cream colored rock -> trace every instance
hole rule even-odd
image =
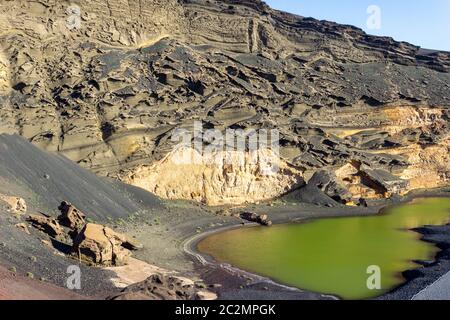
[[[335,174],[337,178],[343,180],[347,180],[351,179],[352,176],[356,175],[359,171],[353,164],[349,163],[339,168],[335,171]]]
[[[155,274],[162,274],[166,275],[170,273],[170,271],[158,267],[147,263],[143,261],[130,257],[128,261],[127,265],[121,266],[115,266],[103,268],[106,270],[111,271],[115,274],[115,277],[111,278],[111,282],[118,288],[124,288],[130,285],[144,281],[149,277]]]
[[[23,198],[11,196],[3,195],[0,194],[0,201],[5,202],[9,207],[9,209],[12,213],[17,214],[22,214],[26,212],[27,210],[27,206],[25,201]]]
[[[65,201],[63,201],[58,208],[62,214],[58,218],[59,222],[64,226],[77,231],[81,229],[84,225],[86,223],[85,219],[86,217],[84,213],[79,210],[71,204]]]
[[[278,197],[303,184],[302,172],[282,161],[270,150],[259,151],[254,154],[235,151],[226,152],[221,150],[207,155],[201,154],[193,148],[179,148],[170,153],[160,161],[150,166],[141,166],[122,180],[128,183],[143,188],[165,199],[185,199],[197,201],[212,205],[253,203]],[[276,169],[273,173],[269,173],[273,163]]]

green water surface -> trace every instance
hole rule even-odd
[[[403,283],[405,279],[400,275],[403,271],[419,267],[413,260],[432,260],[438,252],[437,246],[421,241],[418,233],[407,230],[426,225],[442,225],[450,223],[450,198],[429,198],[416,200],[406,205],[391,208],[376,216],[322,219],[299,224],[279,225],[270,228],[262,227],[235,229],[207,237],[198,244],[198,250],[214,257],[217,261],[229,263],[239,268],[268,277],[280,283],[316,292],[336,295],[344,299],[361,299],[374,297],[382,294]],[[380,267],[382,289],[368,289],[367,284],[368,277],[367,268],[374,265]]]

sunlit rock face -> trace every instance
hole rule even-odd
[[[252,203],[272,199],[284,194],[303,185],[302,173],[278,158],[271,150],[259,150],[254,152],[224,151],[217,151],[210,153],[201,153],[193,148],[179,148],[151,166],[143,166],[139,167],[126,177],[124,181],[152,192],[165,199],[187,199],[202,202],[209,205],[222,205]]]
[[[448,148],[450,89],[450,54],[425,49],[389,38],[371,36],[356,28],[279,12],[259,1],[231,0],[219,1],[187,0],[29,1],[0,1],[0,133],[18,133],[44,149],[59,152],[99,174],[121,178],[161,163],[173,151],[172,136],[177,129],[192,127],[193,121],[200,121],[207,127],[223,131],[227,129],[277,129],[280,134],[280,155],[284,162],[303,174],[306,180],[320,170],[332,172],[349,163],[360,163],[373,169],[382,170],[410,182],[403,192],[415,188],[448,185]],[[272,194],[263,188],[237,196],[240,191],[211,191],[211,200],[221,194],[225,202],[262,199],[278,195],[295,186],[288,175]],[[198,194],[197,183],[194,189],[181,192],[176,196],[208,202],[206,194]]]

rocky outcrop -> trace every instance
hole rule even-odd
[[[299,187],[303,184],[302,172],[284,162],[280,162],[278,158],[268,150],[257,152],[256,161],[253,154],[246,152],[216,152],[206,155],[202,154],[191,148],[183,148],[170,153],[165,158],[151,166],[143,166],[131,172],[123,181],[147,190],[163,198],[170,199],[184,199],[195,200],[210,205],[237,204],[273,199]],[[265,162],[259,158],[274,159],[269,163],[275,163],[276,169],[271,175],[264,172]]]
[[[88,223],[76,237],[73,243],[73,252],[79,259],[89,264],[96,265],[109,266],[113,265],[118,266],[126,264],[131,254],[130,249],[136,249],[138,246],[132,242],[128,241],[124,235],[118,233],[107,227],[100,225]]]
[[[68,202],[63,201],[58,208],[61,212],[61,215],[56,218],[56,219],[48,215],[42,214],[32,214],[27,217],[27,221],[31,223],[32,226],[48,235],[48,236],[62,242],[66,243],[77,236],[85,224],[85,215]]]
[[[329,197],[337,202],[345,204],[351,201],[352,195],[343,185],[343,184],[337,176],[331,172],[323,170],[315,173],[313,177],[309,180],[308,185],[314,186],[320,190]]]
[[[384,193],[385,197],[389,197],[389,195],[396,194],[400,194],[404,192],[408,189],[408,182],[399,178],[384,170],[378,169],[372,169],[365,167],[361,167],[362,178],[366,184],[371,186],[373,190],[378,190],[379,193]]]
[[[213,294],[204,290],[198,289],[192,281],[188,279],[170,275],[154,274],[144,281],[130,286],[126,288],[119,294],[110,298],[113,300],[212,300],[218,298]]]
[[[264,226],[268,226],[269,228],[273,224],[271,220],[269,220],[268,216],[265,214],[259,214],[252,212],[242,212],[244,213],[240,214],[241,219],[248,220],[246,221],[254,222],[260,224]]]
[[[27,221],[29,221],[32,225],[34,227],[48,235],[53,238],[61,241],[65,241],[66,237],[65,236],[65,232],[56,219],[43,215],[38,215],[32,214],[27,217]]]
[[[277,196],[297,186],[289,171],[284,178],[254,182],[260,178],[251,169],[232,169],[232,175],[244,174],[242,187],[230,186],[227,175],[208,167],[182,168],[193,171],[186,179],[175,180],[157,166],[177,172],[176,168],[160,163],[174,150],[172,139],[177,129],[191,129],[193,121],[200,121],[210,128],[222,131],[229,129],[277,129],[280,134],[280,154],[284,162],[309,175],[356,161],[409,181],[406,191],[416,188],[448,185],[449,162],[442,153],[448,154],[450,66],[450,53],[428,50],[389,38],[368,35],[358,28],[275,11],[260,1],[232,0],[140,0],[81,1],[76,8],[71,2],[49,0],[31,1],[0,2],[0,132],[18,133],[42,148],[59,152],[95,172],[135,183],[166,198],[181,198],[213,203],[252,202]],[[209,186],[218,184],[221,190],[206,190]],[[150,178],[159,178],[163,181],[159,187]],[[275,191],[266,190],[269,183],[275,185]]]
[[[69,254],[90,265],[101,266],[119,266],[126,265],[131,255],[131,250],[137,250],[142,248],[142,245],[134,241],[130,240],[124,235],[114,231],[106,226],[85,222],[85,215],[67,201],[63,201],[59,207],[61,215],[56,218],[43,214],[32,214],[28,215],[26,220],[35,228],[61,244],[72,249],[64,250],[64,253]],[[27,224],[20,223],[15,226],[30,234]]]

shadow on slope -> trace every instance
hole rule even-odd
[[[40,211],[50,214],[57,214],[57,206],[64,200],[69,201],[81,210],[86,213],[88,217],[97,221],[103,221],[107,218],[112,219],[123,218],[140,211],[147,209],[161,207],[161,202],[157,197],[143,190],[114,181],[99,177],[92,173],[82,168],[75,163],[61,155],[42,151],[18,135],[0,135],[0,192],[23,197],[26,201],[31,210]]]

